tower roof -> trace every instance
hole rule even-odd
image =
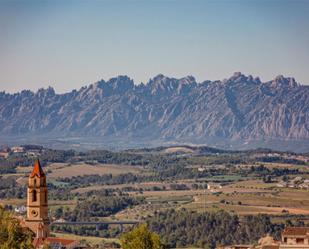
[[[45,175],[40,164],[40,162],[38,158],[35,162],[33,170],[31,174],[30,175],[31,178],[35,176],[40,177],[45,177]]]

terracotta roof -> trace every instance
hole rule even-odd
[[[39,248],[40,246],[44,245],[44,239],[42,238],[34,238],[33,243],[34,248]]]
[[[40,177],[44,177],[45,175],[40,164],[40,162],[38,158],[35,162],[33,170],[30,176],[31,178],[35,176]]]
[[[53,237],[49,237],[45,239],[51,244],[60,244],[64,246],[67,246],[73,243],[76,243],[76,240],[68,239]]]
[[[309,227],[289,227],[285,228],[285,229],[282,234],[284,236],[298,236],[296,235],[301,236],[307,236],[305,235],[309,234]]]
[[[44,245],[45,241],[50,245],[54,245],[69,246],[72,244],[77,242],[76,240],[68,239],[59,238],[55,237],[49,237],[45,238],[35,238],[33,242],[33,244],[35,248],[39,248],[40,246]]]
[[[279,249],[279,245],[265,245],[260,248],[262,249]]]

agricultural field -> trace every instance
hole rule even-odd
[[[125,165],[107,164],[97,164],[93,165],[85,163],[68,164],[66,163],[52,163],[43,168],[46,173],[48,181],[53,182],[57,182],[57,179],[62,178],[69,178],[77,176],[94,175],[105,175],[107,174],[118,175],[126,173],[138,174],[142,174],[143,170],[141,167]],[[19,166],[16,171],[17,171],[17,176],[19,176],[18,181],[21,184],[26,184],[29,175],[32,170],[32,166],[23,167]]]
[[[221,151],[209,148],[200,148],[175,146],[167,148],[136,150],[115,153],[104,151],[99,151],[84,153],[57,151],[46,151],[41,154],[43,169],[47,176],[47,181],[49,192],[49,213],[52,220],[64,219],[68,221],[117,220],[136,220],[142,222],[148,222],[159,212],[167,213],[171,210],[178,212],[185,210],[199,214],[216,213],[223,210],[231,215],[237,215],[241,220],[250,215],[258,217],[262,214],[268,215],[274,224],[281,224],[287,222],[309,221],[309,187],[305,188],[309,182],[309,156],[265,151],[231,152]],[[32,170],[32,159],[18,159],[18,165],[13,166],[16,158],[4,162],[6,166],[0,176],[0,204],[12,209],[26,204],[26,189],[29,175]],[[91,244],[118,243],[121,233],[117,227],[106,227],[99,231],[85,227],[59,227],[52,231],[58,236],[74,236]]]
[[[66,165],[59,167],[58,163],[57,165],[51,165],[47,166],[48,178],[52,179],[56,179],[58,178],[79,176],[88,175],[103,175],[108,174],[117,175],[125,173],[129,173],[138,174],[142,172],[142,169],[136,167],[124,165],[101,164],[92,165],[84,163],[80,164]]]
[[[64,163],[52,163],[43,168],[46,173],[47,177],[48,175],[48,179],[54,179],[66,177],[70,177],[96,174],[99,175],[110,174],[117,175],[125,173],[129,173],[138,174],[142,172],[142,168],[135,166],[122,165],[110,164],[97,164],[93,165],[85,163],[68,164]],[[27,167],[17,167],[17,173],[24,174],[28,174],[32,171],[33,167],[29,166]]]
[[[119,239],[102,238],[93,236],[84,236],[74,235],[66,233],[52,233],[53,236],[60,238],[77,240],[84,241],[92,246],[99,245],[106,243],[115,243],[119,244]]]

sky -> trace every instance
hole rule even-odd
[[[141,82],[145,83],[159,73],[172,77],[180,78],[192,74],[198,82],[227,78],[237,71],[260,77],[262,81],[267,81],[281,75],[294,77],[300,83],[309,85],[309,0],[146,0],[142,1],[116,0],[105,1],[87,0],[0,0],[0,90],[12,93],[26,89],[36,90],[43,87],[53,86],[57,92],[62,93],[88,85],[101,79],[107,80],[118,75],[128,75],[137,84]]]

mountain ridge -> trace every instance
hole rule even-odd
[[[96,137],[113,139],[122,138],[131,142],[148,141],[200,143],[212,145],[218,143],[237,144],[238,142],[244,146],[251,141],[260,142],[264,141],[283,140],[293,143],[294,140],[308,142],[309,138],[309,87],[297,83],[294,78],[279,76],[272,80],[263,82],[257,77],[249,76],[237,72],[229,78],[224,80],[196,82],[194,76],[188,76],[178,79],[160,74],[150,79],[148,83],[136,85],[128,76],[118,76],[107,81],[101,80],[97,82],[66,93],[57,94],[52,87],[42,88],[35,92],[24,90],[18,93],[12,94],[0,92],[0,135],[4,137],[19,136],[76,137]]]

